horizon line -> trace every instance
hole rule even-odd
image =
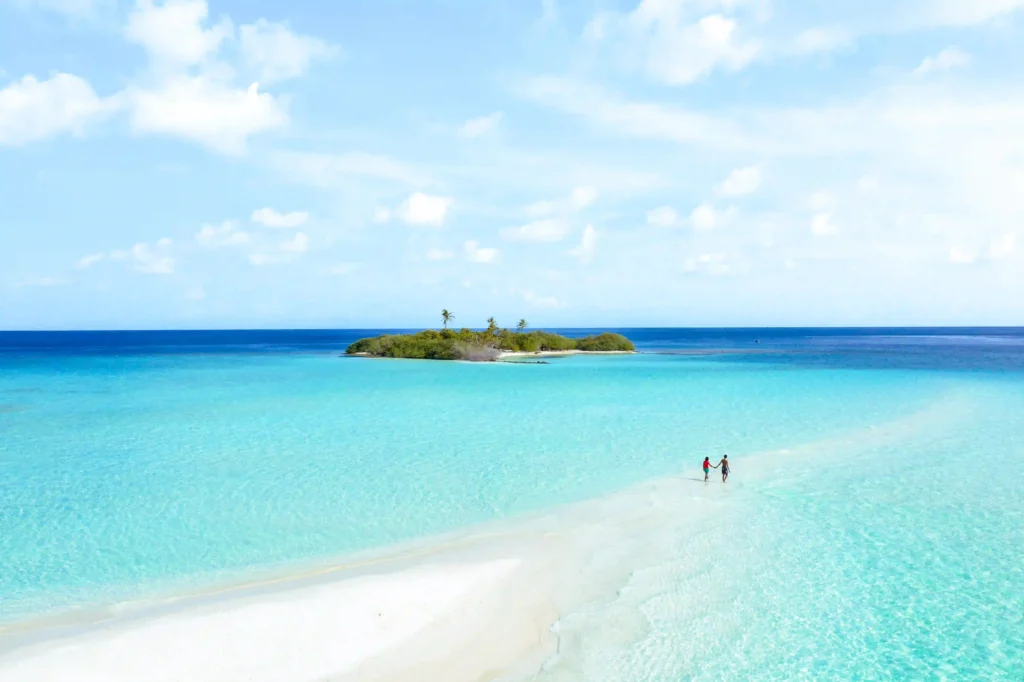
[[[579,325],[531,327],[535,330],[546,329],[563,330],[675,330],[698,331],[777,331],[810,330],[981,330],[1024,331],[1024,325],[934,325],[813,325],[715,326],[651,326]],[[387,331],[406,332],[412,330],[441,330],[443,327],[397,326],[359,326],[355,327],[225,327],[191,328],[158,327],[136,328],[92,328],[70,329],[41,328],[35,329],[0,329],[0,334],[70,333],[147,333],[170,332],[186,333],[195,332],[340,332]],[[464,327],[469,329],[484,329],[484,327]],[[463,327],[451,327],[458,330]]]

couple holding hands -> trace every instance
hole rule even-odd
[[[709,468],[717,468],[721,467],[722,471],[722,477],[723,483],[727,480],[729,473],[729,463],[727,455],[724,455],[718,465],[710,465],[709,457],[705,457],[703,464],[703,468],[705,475],[705,481],[709,481]]]

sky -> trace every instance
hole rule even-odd
[[[1024,323],[1024,4],[1024,0],[485,0],[291,0],[0,0],[0,329],[359,327],[438,326],[442,307],[454,312],[458,325],[480,327],[492,314],[503,325],[602,326],[1014,325]]]

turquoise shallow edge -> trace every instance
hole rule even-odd
[[[625,357],[560,359],[542,367],[345,361],[328,352],[155,353],[0,356],[0,553],[0,620],[228,578],[256,567],[320,559],[607,493],[635,481],[693,470],[705,454],[731,453],[738,491],[745,460],[809,443],[851,441],[842,451],[800,452],[778,476],[743,488],[744,515],[725,519],[695,546],[680,546],[675,563],[647,569],[646,629],[607,660],[582,655],[580,665],[622,673],[616,680],[870,678],[883,669],[895,679],[928,677],[1018,679],[1024,676],[1024,584],[1017,547],[1024,546],[1023,488],[1024,384],[1013,346],[1002,339],[969,352],[935,343],[856,350],[767,348],[778,353],[723,356],[645,354]],[[936,409],[949,412],[884,442],[856,438],[886,423]]]

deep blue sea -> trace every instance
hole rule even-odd
[[[349,342],[380,330],[295,331],[0,332],[0,622],[235,579],[253,571],[323,560],[613,493],[633,483],[698,471],[702,458],[728,452],[733,462],[734,510],[696,539],[679,539],[675,563],[637,568],[631,588],[646,625],[611,645],[580,646],[575,678],[589,680],[1024,679],[1024,329],[626,329],[640,355],[554,358],[546,364],[389,361],[339,357]],[[592,643],[614,629],[613,610],[589,615]],[[744,463],[770,462],[756,478],[744,479]]]

